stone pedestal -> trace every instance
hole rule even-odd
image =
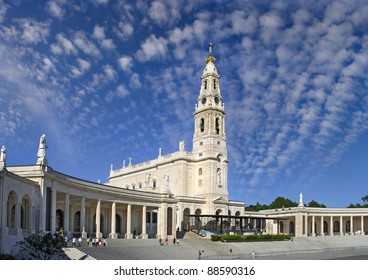
[[[84,226],[81,234],[81,237],[84,239],[88,238],[87,237],[87,231],[86,233]]]
[[[110,233],[109,236],[109,238],[114,239],[118,239],[118,234],[116,233]]]

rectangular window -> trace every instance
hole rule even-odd
[[[198,186],[201,187],[202,185],[202,180],[199,180],[198,182]]]

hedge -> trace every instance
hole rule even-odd
[[[242,242],[263,241],[280,241],[289,240],[291,239],[290,235],[283,234],[273,235],[266,234],[260,235],[255,235],[257,234],[252,235],[248,235],[244,236],[240,235],[229,235],[227,234],[219,236],[219,235],[214,234],[210,236],[212,241],[233,242]]]

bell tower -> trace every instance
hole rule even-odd
[[[194,121],[193,152],[197,158],[198,172],[198,185],[196,194],[206,194],[210,200],[218,199],[228,200],[227,179],[227,166],[228,164],[227,155],[225,125],[225,109],[220,89],[220,76],[215,65],[215,58],[212,53],[213,47],[211,43],[209,45],[209,53],[206,59],[206,64],[201,77],[201,86],[194,113]]]

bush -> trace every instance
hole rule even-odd
[[[220,236],[216,235],[212,235],[211,238],[212,241],[217,241],[219,240],[223,242],[242,242],[263,241],[279,241],[290,240],[290,235],[278,234],[280,235],[271,235],[267,234],[259,235],[253,234],[255,235],[248,235],[244,236],[240,235],[224,235]]]
[[[53,237],[50,233],[37,232],[32,234],[31,234],[25,238],[21,241],[17,242],[17,245],[23,250],[29,253],[32,258],[40,260],[49,260],[56,256],[62,256],[64,253],[62,249],[65,244],[64,240],[62,237],[54,235]]]
[[[266,235],[249,235],[244,238],[250,241],[266,241],[264,240],[272,241],[289,240],[290,240],[290,235],[286,235],[282,234],[274,235],[264,234]]]
[[[220,237],[216,234],[212,234],[211,237],[211,241],[219,241],[220,239]]]

